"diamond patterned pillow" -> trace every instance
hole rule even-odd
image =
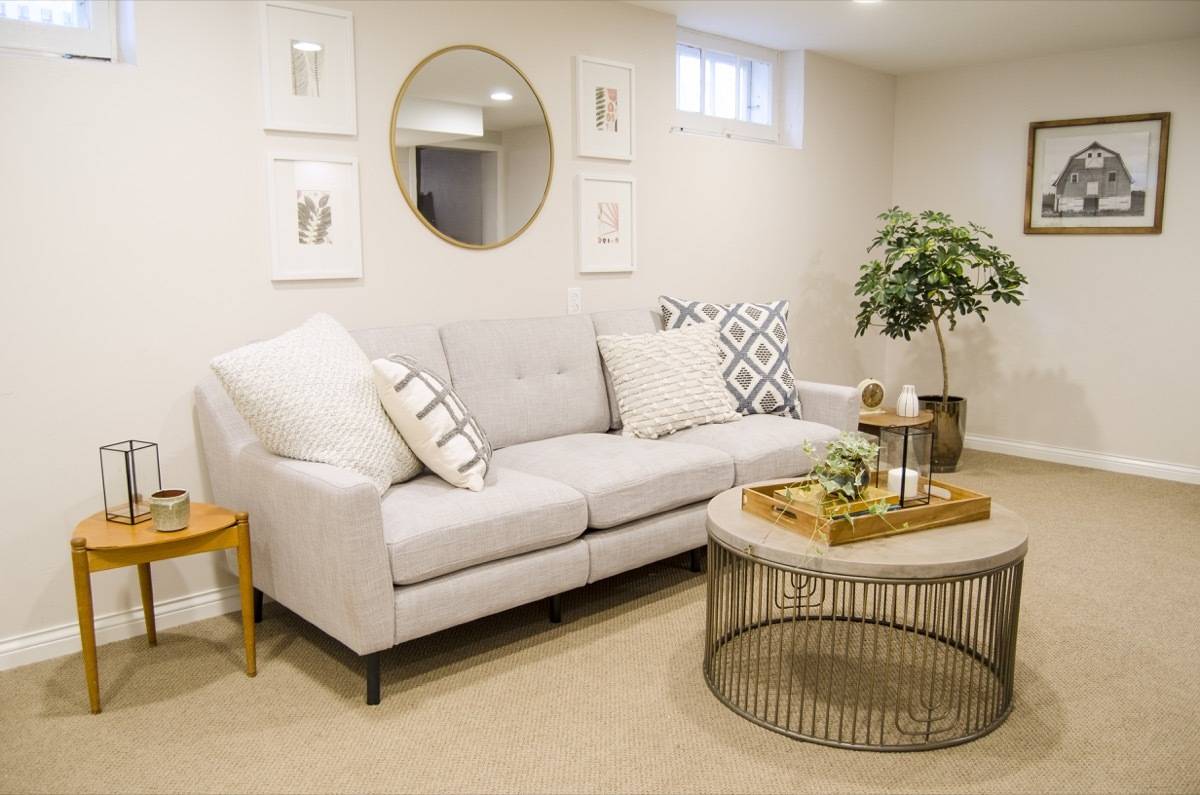
[[[736,401],[739,412],[743,414],[773,414],[800,418],[800,408],[790,367],[787,322],[789,302],[785,300],[762,304],[742,303],[723,305],[660,296],[659,303],[664,320],[664,329],[673,329],[697,324],[714,323],[719,325],[722,352],[721,367],[729,391]]]

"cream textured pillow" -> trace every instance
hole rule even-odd
[[[385,411],[418,458],[435,473],[452,485],[481,492],[493,450],[481,427],[456,394],[439,376],[421,366],[410,356],[395,355],[372,361],[376,389]]]
[[[652,439],[697,425],[738,420],[740,416],[732,402],[719,368],[721,358],[718,327],[714,324],[703,324],[667,331],[640,335],[598,336],[597,341],[606,366],[609,370],[621,417],[624,435]]]
[[[212,359],[211,365],[242,416],[269,451],[285,457],[328,464],[354,471],[370,479],[381,494],[393,483],[412,478],[423,469],[385,413],[375,389],[371,365],[364,352],[346,330],[329,315],[316,314],[299,327],[269,340],[248,345]]]

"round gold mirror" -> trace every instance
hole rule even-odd
[[[390,130],[391,158],[396,179],[408,205],[427,228],[449,243],[468,248],[494,248],[512,241],[534,222],[548,194],[553,170],[553,142],[543,103],[523,73],[509,59],[484,47],[460,45],[436,51],[418,64],[403,83],[394,102]]]

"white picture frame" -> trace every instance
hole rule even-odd
[[[611,273],[632,272],[636,270],[636,194],[634,177],[606,174],[579,174],[576,183],[577,211],[576,216],[576,229],[578,249],[578,268],[580,273]]]
[[[575,59],[576,88],[575,93],[575,122],[577,155],[584,157],[632,161],[635,155],[635,100],[634,65],[587,56],[577,55]]]
[[[263,129],[302,132],[348,135],[357,135],[353,15],[348,11],[282,0],[265,0],[260,3],[261,59],[264,111]]]
[[[362,277],[360,193],[357,158],[275,152],[267,156],[267,175],[272,281],[286,281],[328,279],[356,279]]]

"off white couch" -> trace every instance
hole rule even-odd
[[[857,426],[858,396],[854,388],[799,382],[802,420],[752,414],[736,422],[691,428],[657,441],[626,438],[614,433],[620,417],[598,353],[596,334],[653,332],[661,328],[659,314],[649,311],[625,311],[539,319],[460,322],[441,327],[416,325],[353,332],[370,358],[405,353],[447,378],[478,419],[497,451],[482,493],[453,488],[431,473],[392,487],[381,497],[367,478],[331,466],[280,458],[263,449],[214,376],[195,389],[198,419],[214,500],[250,514],[256,595],[263,592],[366,658],[368,703],[379,703],[379,653],[406,641],[534,600],[551,599],[551,620],[559,620],[562,593],[660,559],[691,551],[693,568],[698,568],[697,550],[706,543],[705,508],[708,499],[737,483],[804,474],[810,465],[800,447],[805,440],[821,443]]]

